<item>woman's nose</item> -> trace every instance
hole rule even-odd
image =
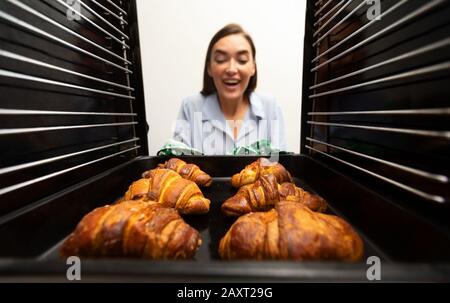
[[[237,72],[237,64],[234,60],[230,60],[228,65],[226,71],[228,74],[233,74]]]

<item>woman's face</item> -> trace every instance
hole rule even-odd
[[[249,83],[250,78],[255,74],[256,69],[250,44],[242,34],[234,34],[222,38],[212,47],[211,59],[208,66],[208,74],[212,77],[219,96],[222,100],[239,100],[243,95]]]

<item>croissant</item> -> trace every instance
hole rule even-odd
[[[360,237],[347,222],[340,218],[335,216],[314,212],[301,204],[290,201],[280,201],[275,208],[267,212],[257,212],[248,214],[238,218],[221,240],[219,246],[219,254],[222,259],[255,259],[260,260],[264,259],[281,260],[326,260],[357,261],[362,258],[364,249],[363,243]]]
[[[205,198],[197,185],[193,182],[182,178],[179,174],[172,170],[157,168],[148,172],[147,177],[134,182],[130,186],[124,197],[124,200],[149,200],[156,201],[165,206],[174,208],[183,214],[201,214],[209,212],[210,200]]]
[[[172,170],[180,174],[184,178],[191,181],[195,182],[198,186],[202,186],[206,187],[212,184],[212,178],[198,167],[197,165],[193,164],[189,164],[177,158],[171,158],[163,164],[159,164],[158,167]],[[150,171],[147,171],[142,174],[142,178],[147,178]]]
[[[227,216],[239,216],[250,212],[259,211],[264,211],[273,208],[275,204],[281,200],[285,200],[297,202],[302,204],[314,211],[324,212],[327,207],[327,202],[319,196],[307,192],[291,183],[284,183],[279,185],[274,175],[269,174],[260,177],[257,181],[251,184],[241,187],[235,195],[224,202],[221,207],[223,213]]]
[[[160,204],[155,202],[131,201],[126,201],[119,204],[106,206],[98,208],[89,213],[80,221],[75,230],[66,240],[61,247],[60,254],[64,256],[97,257],[129,257],[155,259],[183,259],[192,258],[202,242],[199,232],[184,222],[176,210],[164,207]]]
[[[288,182],[292,182],[292,178],[289,172],[282,165],[278,163],[274,163],[269,160],[265,158],[259,158],[258,160],[246,166],[241,172],[236,174],[232,176],[231,182],[233,187],[238,188],[245,185],[253,183],[261,176],[265,174],[273,174],[276,178],[278,183]]]
[[[325,212],[327,208],[327,201],[318,195],[310,193],[297,186],[293,183],[285,182],[278,186],[278,191],[280,196],[280,200],[299,202],[307,207],[313,211],[320,212]]]

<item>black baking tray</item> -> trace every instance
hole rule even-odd
[[[307,156],[299,155],[280,156],[280,162],[292,173],[296,184],[327,199],[330,206],[328,212],[343,217],[358,231],[365,243],[365,256],[360,263],[330,262],[254,261],[222,261],[218,255],[218,243],[234,220],[224,217],[220,211],[221,203],[237,191],[230,184],[230,176],[258,158],[221,156],[205,157],[182,157],[186,161],[198,164],[205,171],[214,176],[211,187],[202,189],[205,196],[211,200],[211,208],[209,214],[183,217],[187,222],[201,232],[203,243],[192,260],[180,261],[154,261],[130,259],[82,259],[82,280],[87,281],[210,281],[348,281],[368,281],[366,273],[371,265],[365,262],[370,255],[380,257],[382,269],[381,281],[450,281],[450,238],[447,226],[440,221],[400,207],[393,203],[386,197],[373,192],[364,186]],[[59,257],[58,253],[60,245],[84,215],[96,207],[112,203],[122,196],[132,181],[139,179],[142,172],[155,167],[168,159],[163,157],[140,157],[32,204],[3,218],[0,224],[0,280],[27,280],[66,281],[66,260]]]

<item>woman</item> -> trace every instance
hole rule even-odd
[[[175,129],[174,139],[207,155],[231,154],[239,147],[244,147],[259,141],[266,140],[270,142],[273,149],[285,150],[284,123],[282,113],[280,108],[274,99],[258,94],[254,92],[257,82],[257,69],[255,60],[256,50],[251,37],[237,24],[229,24],[216,33],[209,44],[205,61],[203,87],[201,93],[184,99],[180,110]]]

